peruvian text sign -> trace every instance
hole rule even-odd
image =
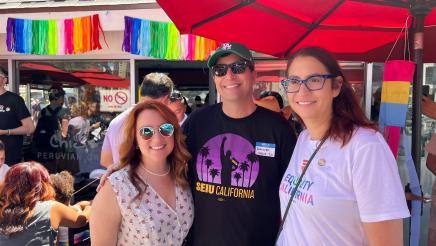
[[[105,112],[121,112],[125,110],[130,107],[130,93],[128,89],[101,89],[99,90],[100,94],[100,111]]]

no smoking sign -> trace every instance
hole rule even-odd
[[[120,91],[116,93],[115,94],[114,99],[115,97],[115,102],[120,105],[122,105],[126,103],[128,99],[128,95],[124,92]]]

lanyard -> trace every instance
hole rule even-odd
[[[303,170],[301,175],[299,177],[296,185],[292,191],[291,196],[288,202],[284,215],[280,224],[278,234],[276,238],[274,246],[275,245],[277,245],[277,242],[281,233],[283,229],[284,223],[290,208],[292,202],[304,175],[305,175],[306,172],[308,168],[316,154],[319,150],[326,140],[326,138],[324,138],[317,147],[316,149],[310,157],[307,164]]]

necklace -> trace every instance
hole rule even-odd
[[[147,169],[143,164],[140,164],[140,167],[145,171],[150,174],[154,176],[162,177],[168,175],[170,171],[170,167],[167,168],[169,169],[165,172],[161,174],[160,173],[156,173],[152,171]]]

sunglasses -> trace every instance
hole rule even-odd
[[[244,73],[246,69],[250,64],[248,61],[239,61],[229,64],[217,64],[212,67],[212,71],[214,75],[214,76],[221,77],[226,75],[227,73],[228,68],[230,68],[232,73],[235,74],[239,74]]]
[[[181,93],[179,92],[175,92],[171,93],[171,94],[169,98],[170,102],[174,102],[180,100],[184,99],[183,98]]]
[[[163,124],[159,126],[158,130],[160,134],[164,137],[169,137],[173,135],[174,131],[174,127],[172,124],[168,123],[163,123]],[[145,140],[150,140],[153,136],[155,133],[155,131],[153,127],[149,126],[145,126],[141,128],[140,127],[139,132],[140,136]]]

